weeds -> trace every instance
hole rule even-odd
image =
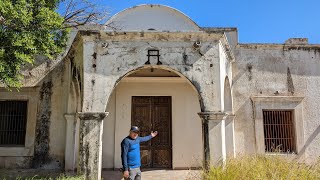
[[[320,162],[313,165],[308,165],[304,163],[300,163],[294,160],[289,160],[282,157],[276,156],[256,156],[246,156],[240,157],[233,159],[228,160],[225,166],[213,167],[206,173],[204,173],[204,180],[227,180],[250,179],[263,179],[278,180],[291,179],[295,180],[306,179],[310,180],[315,179],[320,179]]]

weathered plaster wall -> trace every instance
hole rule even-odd
[[[67,70],[64,63],[60,62],[53,71],[48,74],[39,84],[39,86],[32,88],[23,88],[18,92],[7,92],[4,88],[0,94],[0,99],[13,100],[28,100],[28,109],[27,130],[25,147],[18,148],[8,147],[0,147],[0,167],[7,168],[56,168],[63,168],[64,162],[65,134],[65,120],[63,116],[65,114],[67,107],[67,102],[68,88],[64,88],[68,82],[66,80]]]
[[[122,33],[117,34],[100,32],[102,33],[87,36],[83,38],[84,44],[84,92],[84,100],[83,111],[104,111],[106,107],[106,103],[116,82],[123,76],[132,70],[143,67],[147,61],[147,53],[148,49],[160,49],[160,62],[163,64],[158,67],[171,69],[176,71],[187,77],[198,90],[201,97],[201,107],[203,111],[220,111],[220,95],[217,89],[219,85],[220,81],[219,71],[220,67],[219,52],[219,39],[223,37],[219,34],[195,33]],[[200,47],[194,47],[195,41],[201,41]],[[152,66],[157,66],[155,61]]]
[[[305,155],[308,161],[315,160],[320,154],[320,124],[319,120],[320,116],[319,106],[320,98],[320,70],[320,47],[315,45],[265,45],[238,45],[235,51],[235,57],[236,61],[233,65],[233,81],[232,85],[233,93],[233,100],[234,110],[236,114],[235,124],[236,136],[236,150],[238,154],[243,152],[252,153],[256,152],[255,141],[255,134],[252,103],[249,97],[254,95],[261,96],[304,96],[302,103],[303,107],[303,127],[298,128],[303,128],[304,146],[298,156]]]
[[[37,121],[35,141],[35,154],[32,161],[32,166],[36,168],[63,168],[64,166],[65,135],[66,121],[64,115],[67,111],[67,105],[68,95],[69,89],[64,87],[68,87],[69,82],[67,77],[69,70],[67,64],[61,63],[44,79],[40,88],[40,97],[37,117]]]
[[[198,99],[197,94],[187,82],[181,80],[180,82],[165,82],[161,81],[157,82],[155,78],[153,81],[147,82],[140,81],[130,82],[121,81],[111,97],[107,110],[109,115],[104,125],[103,156],[103,168],[122,168],[120,154],[121,153],[120,144],[123,138],[127,136],[131,123],[131,96],[172,96],[172,162],[173,168],[178,168],[201,167],[203,147],[202,140],[202,128],[201,121],[197,113],[200,112],[200,105]],[[193,142],[194,146],[190,146],[190,142]]]

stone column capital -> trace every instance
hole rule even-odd
[[[76,114],[64,114],[65,120],[68,121],[74,121]]]
[[[80,120],[102,120],[106,117],[108,116],[109,112],[78,112],[77,115],[78,116]]]
[[[210,120],[216,121],[220,121],[224,119],[225,119],[226,114],[222,112],[208,111],[204,112],[199,112],[198,114],[203,121],[212,121]]]
[[[211,111],[207,111],[205,112],[199,112],[198,114],[203,121],[220,121],[224,120],[228,118],[233,118],[236,116],[230,112],[222,112],[218,111],[220,112]]]

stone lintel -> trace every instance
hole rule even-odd
[[[80,120],[102,120],[106,117],[108,116],[109,112],[78,112],[77,115],[78,116]]]

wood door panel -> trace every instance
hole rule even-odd
[[[141,157],[141,163],[142,167],[148,167],[148,168],[152,167],[152,159],[151,154],[152,154],[150,149],[148,150],[149,149],[145,150],[141,149],[140,155]]]
[[[154,110],[154,119],[153,124],[154,122],[154,127],[159,133],[157,137],[155,139],[154,137],[153,145],[158,146],[167,146],[167,150],[171,148],[171,135],[170,128],[171,122],[169,121],[170,117],[170,108],[168,105],[170,104],[163,104],[161,105],[155,105]]]
[[[150,134],[152,128],[151,117],[151,113],[150,108],[151,110],[150,101],[151,103],[151,98],[133,98],[133,103],[135,104],[132,109],[132,118],[131,122],[132,126],[138,126],[140,129],[140,136],[145,136]],[[149,149],[149,147],[147,147],[151,145],[151,142],[150,141],[146,142],[141,143],[141,148],[144,149]]]
[[[156,149],[158,150],[153,150],[153,154],[152,158],[153,156],[152,162],[153,160],[153,167],[157,168],[170,167],[171,167],[171,153],[167,150],[162,150]]]
[[[141,143],[141,159],[142,167],[146,167],[169,168],[172,166],[172,155],[171,132],[171,97],[165,96],[132,96],[132,117],[131,124],[139,127],[141,131],[139,136],[144,136],[149,135],[151,131],[156,130],[159,132],[158,136],[154,138],[149,142]]]

